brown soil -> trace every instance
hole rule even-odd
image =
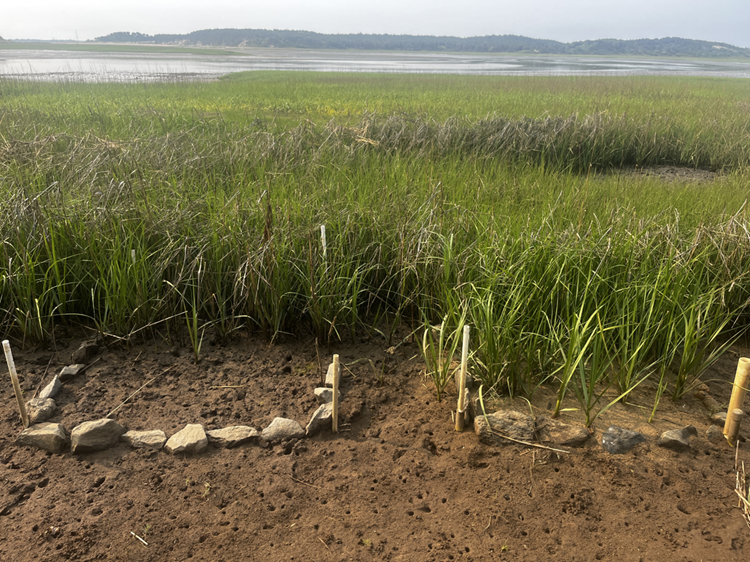
[[[342,432],[277,445],[252,444],[229,450],[211,448],[194,458],[130,449],[124,445],[92,455],[50,454],[13,443],[21,428],[10,383],[0,388],[0,560],[9,562],[34,560],[223,561],[463,560],[467,561],[516,560],[728,561],[749,559],[750,530],[736,506],[734,452],[726,445],[707,442],[708,414],[694,397],[674,405],[667,398],[653,427],[645,423],[646,409],[619,405],[596,423],[596,433],[588,445],[563,455],[516,445],[493,449],[480,444],[474,432],[455,433],[450,419],[454,396],[438,404],[431,385],[421,376],[422,366],[416,347],[408,343],[390,355],[373,342],[343,345],[321,352],[324,364],[335,351],[348,366],[342,384]],[[313,394],[322,371],[313,341],[273,345],[242,337],[226,347],[207,345],[199,365],[193,365],[189,351],[157,342],[132,348],[108,346],[88,372],[63,387],[55,418],[69,429],[83,421],[103,417],[151,378],[158,377],[113,416],[128,429],[162,429],[170,435],[188,423],[202,423],[207,429],[242,424],[263,428],[276,416],[292,417],[304,425],[316,405]],[[27,396],[33,394],[44,374],[59,371],[79,342],[55,351],[15,349],[16,361]],[[647,432],[649,441],[625,455],[609,456],[598,443],[602,432],[612,421]],[[689,452],[677,453],[655,446],[658,432],[691,423],[700,431]],[[729,354],[707,378],[733,378],[736,356]],[[718,380],[709,385],[718,402],[726,402],[730,386]],[[534,395],[535,413],[542,413],[550,400],[547,390]],[[750,460],[746,444],[739,457]],[[130,532],[142,537],[149,545],[142,545]],[[529,408],[521,401],[511,407]]]

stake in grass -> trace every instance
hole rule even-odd
[[[470,326],[466,325],[463,329],[463,340],[461,362],[459,381],[459,394],[457,406],[455,431],[464,431],[466,405],[466,377],[468,357],[470,330]]]

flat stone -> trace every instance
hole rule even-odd
[[[670,430],[662,433],[657,443],[659,446],[678,451],[686,450],[690,447],[689,438],[691,436],[697,436],[697,431],[695,427],[691,425],[684,427],[685,428]]]
[[[314,435],[327,428],[330,429],[332,426],[333,403],[327,403],[321,405],[312,415],[310,420],[306,428],[306,434],[310,436]]]
[[[16,440],[18,444],[36,447],[52,453],[61,453],[67,449],[70,443],[68,435],[62,424],[56,423],[41,423],[29,427],[22,432]]]
[[[588,440],[591,434],[584,426],[576,424],[572,424],[549,418],[545,416],[539,416],[536,420],[536,428],[538,437],[541,442],[549,442],[565,446],[581,446]]]
[[[610,426],[603,435],[602,440],[602,446],[611,454],[625,454],[636,445],[647,440],[641,433],[615,426]]]
[[[150,430],[146,431],[128,431],[121,436],[121,440],[137,450],[142,448],[160,450],[164,445],[167,440],[165,433],[160,430]]]
[[[708,440],[712,443],[716,444],[721,442],[725,440],[722,429],[716,425],[710,425],[706,432],[706,436]]]
[[[26,408],[29,421],[31,425],[47,421],[47,420],[53,416],[56,406],[56,404],[54,400],[50,398],[35,398],[26,403]]]
[[[480,442],[490,445],[508,445],[513,442],[502,438],[493,432],[496,432],[516,440],[528,442],[535,440],[535,430],[533,418],[528,415],[513,411],[499,411],[488,415],[486,420],[484,415],[477,415],[474,420],[474,425],[475,431],[479,438]],[[489,420],[489,427],[486,421]]]
[[[276,417],[261,433],[261,438],[267,441],[279,441],[294,438],[299,438],[304,437],[305,431],[298,422],[290,419]]]
[[[120,436],[128,431],[125,428],[113,420],[104,418],[99,420],[84,422],[72,430],[71,435],[71,451],[74,453],[84,453],[103,450],[113,446],[120,440]]]
[[[727,416],[727,412],[722,411],[718,412],[711,416],[711,420],[713,424],[719,426],[723,428],[726,422]]]
[[[332,388],[327,388],[319,387],[314,390],[314,393],[319,404],[324,404],[331,403],[333,399],[333,392]],[[341,392],[339,390],[339,401],[341,397]]]
[[[215,446],[222,448],[232,448],[259,437],[259,432],[254,428],[246,426],[233,426],[215,430],[210,430],[206,432],[208,442]]]
[[[71,357],[73,363],[83,363],[94,357],[99,350],[99,346],[93,342],[85,342],[80,345],[78,349],[72,353]]]
[[[44,388],[39,394],[39,398],[53,398],[57,396],[62,388],[62,384],[59,376],[55,374],[55,376]]]
[[[207,448],[208,440],[202,425],[198,424],[188,424],[181,430],[170,437],[165,446],[166,451],[173,454],[188,454],[199,453],[203,451]]]
[[[60,381],[65,382],[80,374],[86,366],[83,364],[73,364],[75,365],[70,365],[63,368],[60,373],[59,376]]]

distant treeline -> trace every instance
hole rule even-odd
[[[630,40],[605,39],[564,43],[552,40],[537,39],[513,35],[494,35],[469,38],[378,34],[324,34],[305,31],[238,29],[212,29],[196,31],[186,34],[166,34],[148,35],[140,33],[118,32],[94,39],[101,42],[136,43],[221,46],[226,47],[261,47],[319,49],[348,49],[371,50],[524,53],[580,55],[625,55],[715,57],[737,56],[750,58],[750,49],[742,48],[727,44],[679,38],[644,39]]]

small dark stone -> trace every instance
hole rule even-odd
[[[636,445],[647,440],[641,433],[615,426],[610,426],[603,435],[602,440],[602,446],[611,454],[624,454],[631,450]]]
[[[657,443],[659,446],[679,451],[688,449],[690,447],[689,440],[689,436],[697,436],[697,431],[695,427],[690,425],[683,428],[666,431],[660,437]]]

